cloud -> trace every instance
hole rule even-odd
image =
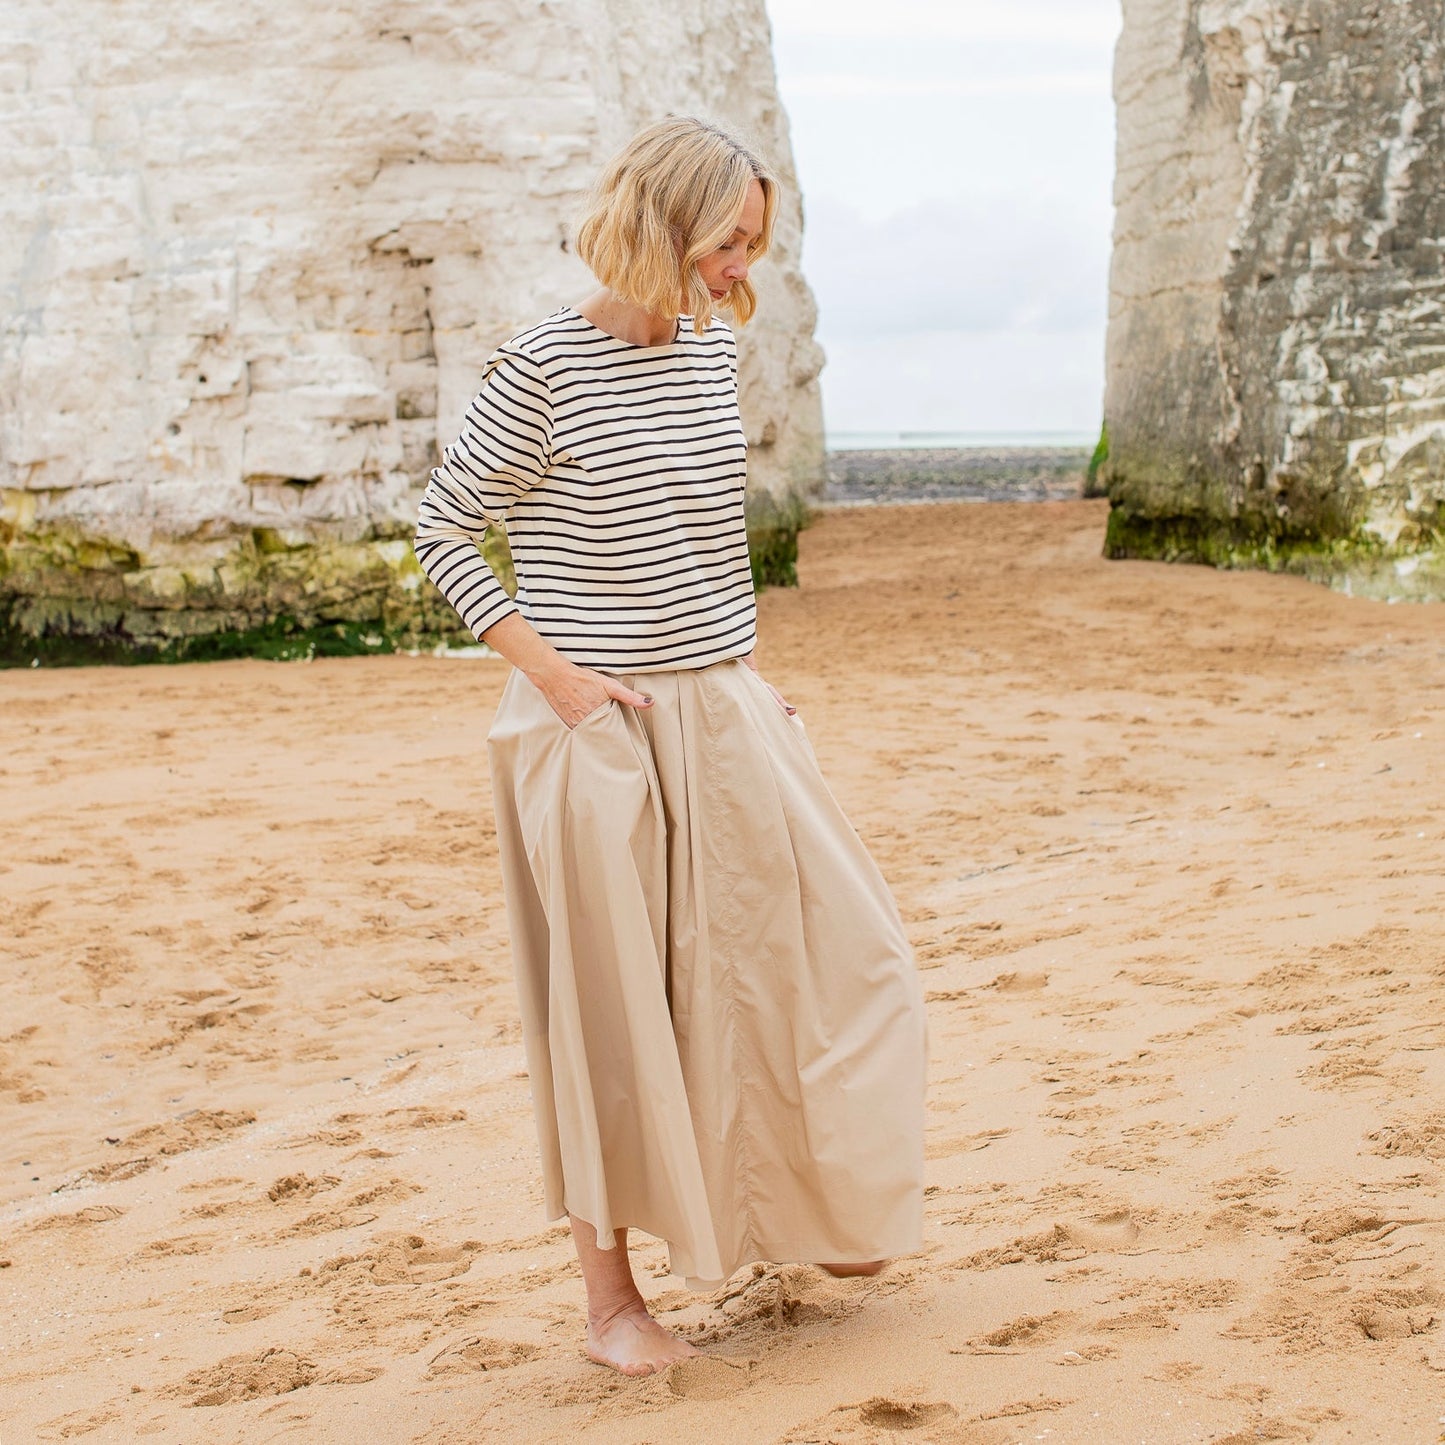
[[[805,196],[835,195],[875,218],[925,199],[1016,191],[1069,197],[1063,204],[1076,210],[1110,194],[1114,133],[1107,55],[1089,57],[1067,47],[1034,46],[1021,53],[1014,48],[897,41],[811,43],[778,48],[779,89],[790,116],[794,153]]]
[[[1088,430],[1098,424],[1107,297],[1114,134],[1109,78],[1121,16],[1118,0],[769,0],[780,92],[789,112],[795,160],[805,202],[804,270],[820,304],[819,335],[831,358],[822,379],[829,426],[861,430]]]
[[[1071,432],[1081,440],[1097,434],[1101,412],[1103,373],[1102,335],[1094,329],[1045,334],[1009,331],[941,332],[832,342],[824,375],[825,418],[828,434],[835,439],[850,432],[901,431],[1028,434],[1043,431]]]
[[[820,197],[807,208],[804,268],[820,306],[820,334],[825,342],[924,333],[1012,330],[1041,333],[1103,328],[1107,309],[1108,211],[1085,218],[1055,201],[1021,192],[919,202],[880,219],[870,219],[837,198]]]
[[[930,40],[954,38],[1027,43],[1061,40],[1086,45],[1112,45],[1121,23],[1120,0],[886,0],[768,0],[768,11],[777,37],[800,34],[841,37],[909,37]]]
[[[904,76],[871,76],[848,72],[799,75],[788,83],[791,98],[841,98],[859,100],[904,96],[909,97],[934,96],[981,97],[1064,95],[1110,95],[1109,76],[1097,70],[1019,75],[959,74],[944,78],[924,78]]]

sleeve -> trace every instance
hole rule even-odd
[[[501,524],[509,507],[544,477],[550,461],[553,410],[547,381],[537,364],[523,353],[502,348],[488,360],[482,388],[467,410],[459,437],[445,449],[442,462],[432,472],[420,506],[414,550],[421,567],[479,640],[487,629],[518,609],[490,568],[479,547],[487,527]]]

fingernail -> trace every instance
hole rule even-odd
[[[644,700],[645,704],[650,705],[652,704],[654,700],[652,696],[648,695],[644,695]]]
[[[795,707],[789,706],[786,710],[789,715],[796,714],[797,709]]]

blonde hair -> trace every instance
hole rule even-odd
[[[689,116],[671,116],[640,131],[603,169],[577,233],[577,252],[601,282],[619,298],[663,316],[675,315],[680,302],[700,332],[710,324],[714,303],[697,272],[697,261],[732,237],[752,180],[761,183],[765,204],[761,234],[748,250],[749,265],[762,257],[770,247],[778,203],[778,182],[766,165],[730,134],[718,127]],[[736,281],[725,304],[739,324],[745,324],[756,311],[756,294],[748,281]]]

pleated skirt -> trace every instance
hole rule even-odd
[[[667,1242],[672,1270],[694,1288],[712,1288],[753,1260],[857,1263],[909,1253],[921,1245],[925,1028],[920,986],[896,906],[878,869],[825,783],[803,729],[748,666],[734,659],[699,669],[618,675],[626,685],[655,698],[644,712],[610,701],[569,731],[525,675],[513,670],[487,738],[502,867],[530,1081],[535,1103],[548,1219],[570,1213],[592,1224],[604,1248],[629,1225]]]

